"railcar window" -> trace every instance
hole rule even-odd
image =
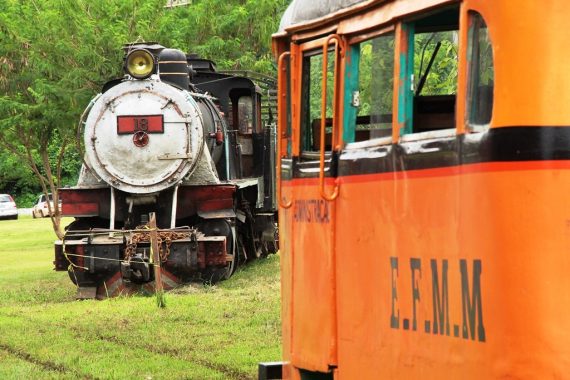
[[[308,53],[303,57],[302,90],[301,150],[304,152],[314,152],[319,150],[320,144],[321,102],[322,97],[323,61],[323,56],[321,50]],[[331,129],[333,112],[332,108],[333,100],[334,72],[335,59],[334,58],[334,52],[328,52],[327,80],[326,129],[325,145],[330,145],[331,137]]]
[[[413,132],[423,132],[433,130],[450,129],[455,127],[455,103],[457,88],[458,58],[458,31],[447,31],[417,33],[414,37],[414,76],[415,80],[414,87],[414,111]]]
[[[469,17],[469,26],[468,65],[469,69],[468,76],[468,88],[467,107],[468,123],[470,126],[479,125],[486,125],[490,123],[492,114],[494,82],[494,70],[492,48],[491,42],[486,24],[481,15],[475,12],[470,12]]]
[[[359,63],[359,107],[357,117],[355,141],[361,141],[371,138],[391,136],[392,122],[393,88],[394,72],[394,44],[395,40],[394,33],[389,33],[361,43],[359,47],[360,52]]]
[[[455,6],[425,15],[405,24],[408,42],[407,59],[405,69],[405,75],[410,79],[410,86],[404,85],[401,89],[400,98],[406,100],[399,106],[404,108],[405,112],[406,127],[400,132],[402,134],[451,129],[455,128],[455,111],[458,70],[458,53],[459,7]]]

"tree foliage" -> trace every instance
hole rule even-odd
[[[414,67],[415,75],[418,81],[427,73],[425,85],[421,93],[423,95],[444,95],[455,94],[457,90],[458,60],[458,35],[457,31],[448,31],[444,32],[424,33],[415,35]],[[430,59],[435,53],[433,64],[429,72],[427,70]],[[438,50],[435,49],[438,43],[442,44]]]
[[[394,60],[395,38],[393,33],[389,33],[361,43],[360,48],[359,77],[359,86],[361,106],[360,105],[358,115],[369,115],[373,116],[388,115],[392,113],[394,70]],[[378,123],[373,122],[372,127],[379,127]]]
[[[243,69],[270,73],[274,70],[270,48],[270,34],[277,29],[279,19],[287,4],[288,0],[195,0],[185,7],[165,8],[166,0],[109,0],[98,2],[83,0],[5,0],[0,3],[0,149],[0,192],[8,190],[26,191],[34,187],[29,173],[34,173],[43,192],[52,192],[57,202],[57,186],[74,184],[81,159],[74,148],[78,121],[83,109],[106,81],[122,75],[122,44],[139,40],[154,41],[166,46],[200,54],[203,58],[215,59],[220,69]],[[59,218],[54,218],[54,229],[60,235]]]

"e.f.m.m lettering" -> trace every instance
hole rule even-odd
[[[481,289],[481,281],[482,265],[481,260],[473,260],[473,267],[471,277],[468,273],[468,261],[462,258],[459,262],[459,272],[461,287],[461,306],[462,322],[461,326],[462,338],[468,340],[486,341],[486,335],[483,320],[483,305]],[[431,278],[432,309],[432,319],[427,318],[424,322],[424,332],[438,335],[451,336],[451,330],[449,288],[449,261],[443,258],[439,264],[437,259],[430,259]],[[410,258],[411,296],[412,321],[410,330],[410,318],[403,318],[403,330],[418,331],[418,305],[422,300],[420,292],[420,283],[422,279],[422,267],[420,258]],[[390,327],[394,329],[400,329],[400,316],[398,290],[399,265],[398,257],[390,257],[391,283],[391,304]],[[456,323],[453,327],[453,337],[460,337],[460,325]]]
[[[433,334],[450,335],[449,305],[448,290],[448,260],[442,260],[441,289],[440,293],[440,283],[438,273],[438,269],[437,260],[432,259],[430,260],[432,276],[432,293],[433,315]]]
[[[477,329],[477,338],[480,342],[484,342],[486,338],[483,322],[483,317],[480,276],[482,271],[481,260],[474,260],[473,265],[472,286],[470,295],[468,272],[467,269],[467,261],[463,259],[460,263],[462,293],[463,329],[463,339],[471,338],[471,340],[475,340],[475,325]]]

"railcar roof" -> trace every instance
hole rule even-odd
[[[325,0],[319,1],[293,0],[283,15],[279,28],[280,33],[290,26],[316,19],[352,6],[359,3],[370,2],[369,0]]]

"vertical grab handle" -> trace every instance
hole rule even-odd
[[[327,84],[328,54],[329,44],[333,39],[335,42],[335,61],[333,77],[332,131],[331,136],[331,146],[334,144],[337,127],[337,118],[335,117],[337,104],[336,105],[337,100],[336,91],[337,91],[338,65],[339,49],[342,42],[339,36],[335,34],[327,38],[323,46],[322,86],[321,105],[320,147],[319,183],[319,189],[321,197],[328,201],[333,201],[338,197],[339,191],[338,183],[335,183],[333,193],[329,195],[325,191],[325,175],[324,171],[325,143],[326,112],[327,100]]]
[[[279,56],[278,63],[278,117],[277,160],[276,177],[278,202],[281,207],[286,209],[292,207],[292,200],[286,201],[282,198],[281,164],[282,158],[282,142],[283,136],[286,136],[286,132],[285,125],[287,117],[287,93],[289,89],[287,87],[286,82],[288,78],[286,68],[284,64],[285,58],[290,57],[290,52],[284,52]]]

